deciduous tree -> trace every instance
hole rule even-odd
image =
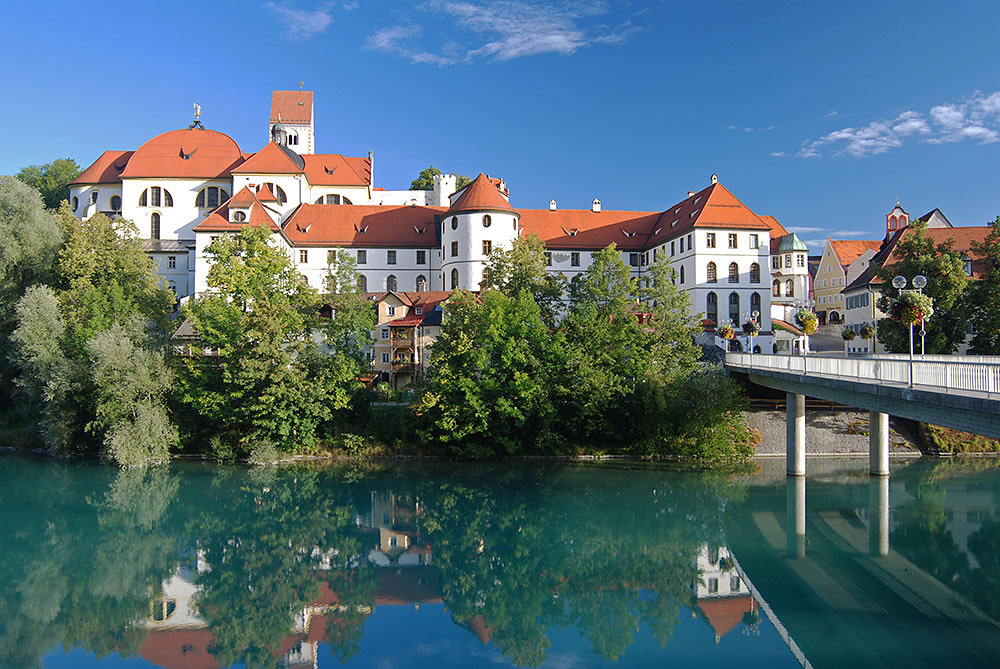
[[[991,230],[982,243],[973,243],[971,249],[978,263],[983,264],[983,270],[979,280],[971,282],[967,290],[971,321],[975,325],[976,331],[971,344],[970,353],[981,355],[1000,355],[1000,215],[990,223]]]
[[[75,160],[64,158],[40,165],[32,165],[23,168],[17,173],[16,178],[39,191],[47,208],[54,209],[59,208],[60,202],[68,198],[68,185],[79,176],[81,171]]]

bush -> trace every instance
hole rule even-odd
[[[281,454],[273,442],[265,439],[261,439],[254,442],[249,450],[248,463],[254,465],[268,465],[273,464],[281,458]]]

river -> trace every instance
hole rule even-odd
[[[1000,462],[990,459],[908,461],[894,464],[891,479],[868,479],[864,459],[810,459],[807,481],[786,481],[780,459],[762,460],[737,471],[700,471],[629,462],[579,464],[547,461],[475,464],[403,462],[387,466],[317,464],[261,468],[178,462],[160,469],[121,471],[92,462],[7,455],[0,470],[0,667],[402,667],[533,666],[553,667],[716,666],[988,666],[1000,663],[1000,521],[997,514]]]

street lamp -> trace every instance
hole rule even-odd
[[[913,388],[913,357],[914,353],[913,324],[909,323],[909,387]],[[912,279],[912,284],[917,291],[922,295],[922,289],[926,286],[928,282],[926,277],[922,275],[917,275]],[[897,276],[892,279],[892,284],[901,294],[906,287],[908,282],[907,277],[901,276]],[[923,317],[921,314],[921,328],[920,332],[921,340],[921,354],[924,355],[924,339],[926,332]]]
[[[922,296],[922,289],[927,286],[928,281],[926,277],[922,275],[918,275],[913,278],[912,284],[919,292]],[[924,319],[923,317],[923,313],[921,313],[921,323],[920,321],[921,328],[919,333],[921,338],[921,355],[923,356],[925,353],[924,345],[926,332]]]
[[[748,338],[748,352],[750,356],[750,364],[752,368],[753,343],[753,339],[756,333],[756,328],[759,327],[759,322],[760,312],[756,310],[748,312],[744,315],[745,323],[749,323],[750,327],[746,331]]]

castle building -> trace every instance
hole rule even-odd
[[[70,206],[80,219],[100,212],[133,220],[164,281],[182,301],[207,291],[208,262],[204,251],[214,238],[254,224],[272,230],[274,242],[286,250],[307,283],[324,291],[329,261],[338,250],[347,250],[356,260],[363,291],[399,294],[479,289],[487,257],[494,249],[507,248],[519,237],[536,234],[545,242],[550,271],[570,278],[588,269],[593,255],[613,242],[640,281],[659,257],[669,260],[678,286],[690,296],[693,313],[702,316],[708,342],[723,343],[713,335],[716,325],[731,320],[738,328],[756,313],[762,331],[754,340],[754,349],[770,353],[775,347],[772,325],[772,296],[786,300],[808,292],[808,273],[801,263],[801,242],[789,237],[776,218],[756,214],[713,177],[709,185],[660,211],[607,210],[596,197],[587,209],[560,209],[554,199],[546,209],[515,208],[505,181],[482,174],[458,191],[454,174],[436,176],[431,191],[388,190],[374,186],[374,158],[315,153],[314,97],[311,91],[273,91],[267,143],[255,153],[246,153],[229,135],[203,127],[198,112],[191,126],[157,135],[134,151],[106,151],[70,185]],[[418,358],[396,357],[392,350],[388,364],[420,365]],[[416,324],[416,315],[405,297],[397,306]],[[785,303],[774,314],[789,319]],[[781,280],[781,291],[772,289],[772,280]],[[741,349],[749,340],[732,344]]]

